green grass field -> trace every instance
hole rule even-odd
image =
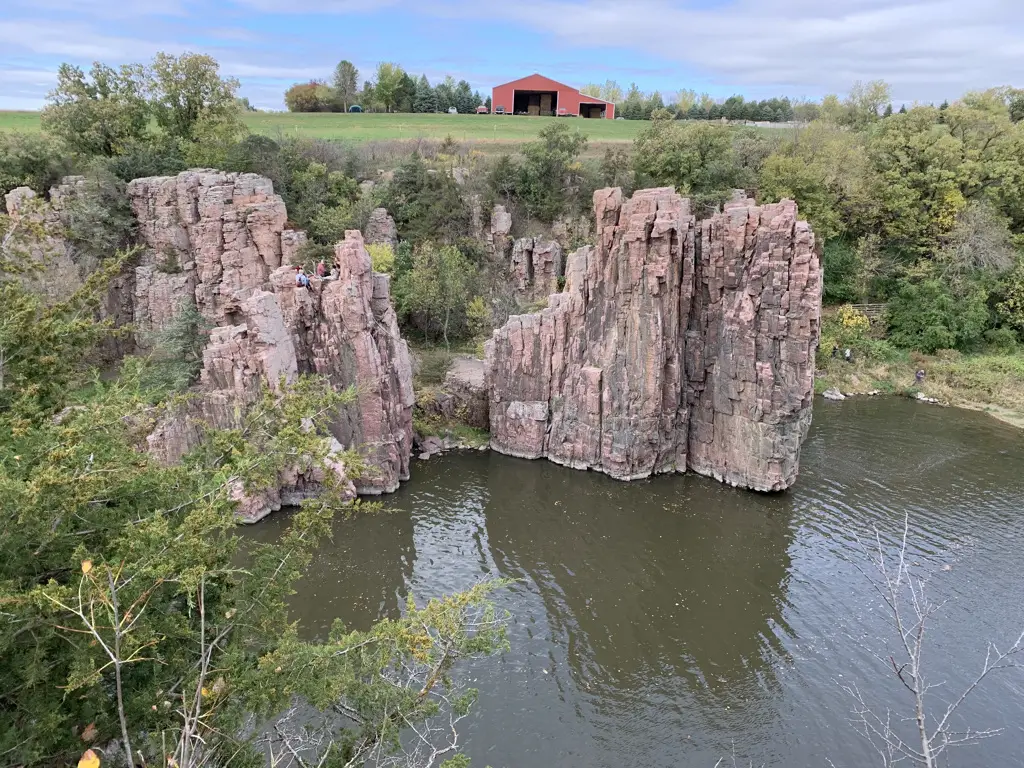
[[[443,139],[449,135],[459,142],[471,141],[501,143],[518,143],[534,139],[543,127],[557,121],[566,122],[583,131],[593,143],[632,142],[639,130],[646,123],[635,121],[591,120],[576,118],[550,118],[517,116],[405,114],[265,113],[249,113],[243,118],[251,131],[272,137],[298,137],[332,139],[359,143],[378,140]],[[0,112],[0,131],[39,131],[39,114],[35,112]]]
[[[0,111],[0,132],[11,132],[15,131],[28,132],[38,132],[40,129],[39,112],[7,111]]]

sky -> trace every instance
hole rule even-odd
[[[329,78],[338,60],[351,59],[367,80],[380,61],[392,61],[435,82],[447,75],[467,80],[486,96],[493,86],[537,71],[573,86],[610,79],[667,95],[689,88],[721,98],[737,93],[758,99],[777,95],[817,99],[827,93],[845,93],[856,80],[884,79],[891,84],[895,104],[952,100],[967,91],[1001,85],[1024,87],[1024,0],[562,0],[206,0],[3,0],[0,4],[0,109],[36,109],[43,106],[61,61],[88,67],[94,59],[110,64],[147,61],[156,53],[206,52],[220,61],[222,73],[240,79],[240,93],[261,109],[284,109],[282,92],[294,82]]]

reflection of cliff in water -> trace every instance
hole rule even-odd
[[[745,697],[775,685],[771,657],[784,653],[775,632],[785,631],[783,613],[792,539],[790,497],[753,495],[693,477],[663,477],[641,483],[622,484],[592,473],[582,474],[541,463],[506,460],[490,462],[488,478],[492,510],[487,516],[488,539],[494,559],[504,576],[526,576],[537,584],[554,632],[563,634],[576,681],[595,694],[605,687],[622,692],[667,692],[681,678],[691,693]]]
[[[380,617],[399,617],[416,555],[413,540],[413,526],[408,514],[381,515],[336,516],[332,526],[333,538],[322,543],[296,587],[297,593],[290,599],[290,619],[299,621],[304,638],[325,637],[336,617],[351,629],[366,630]],[[280,512],[245,530],[246,539],[264,542],[277,542],[290,525],[290,514]]]

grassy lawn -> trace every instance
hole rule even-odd
[[[0,111],[0,132],[11,132],[15,131],[28,132],[38,132],[40,129],[39,112],[9,111]]]
[[[247,113],[243,119],[251,131],[272,137],[298,137],[332,139],[357,143],[379,140],[413,140],[421,138],[442,139],[449,135],[459,142],[474,141],[500,143],[518,143],[534,139],[542,128],[557,121],[567,122],[583,131],[591,141],[597,143],[632,142],[639,130],[645,123],[637,121],[590,120],[577,118],[474,115],[420,114],[260,113]],[[35,112],[0,111],[0,131],[39,131],[39,115]]]
[[[534,139],[542,128],[555,122],[566,122],[579,129],[595,142],[631,142],[644,123],[636,121],[591,120],[575,118],[475,115],[420,114],[253,113],[246,116],[245,121],[251,130],[274,138],[278,135],[323,138],[355,142],[420,138],[443,139],[450,134],[457,141],[525,142]]]

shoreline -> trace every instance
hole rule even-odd
[[[820,396],[830,389],[837,389],[845,396],[856,397],[888,395],[905,397],[939,405],[984,413],[1001,422],[1024,430],[1024,358],[1019,355],[952,355],[941,357],[914,356],[892,362],[858,361],[852,364],[830,359],[815,377],[815,394]],[[915,380],[915,370],[924,369],[927,376],[919,387]]]

